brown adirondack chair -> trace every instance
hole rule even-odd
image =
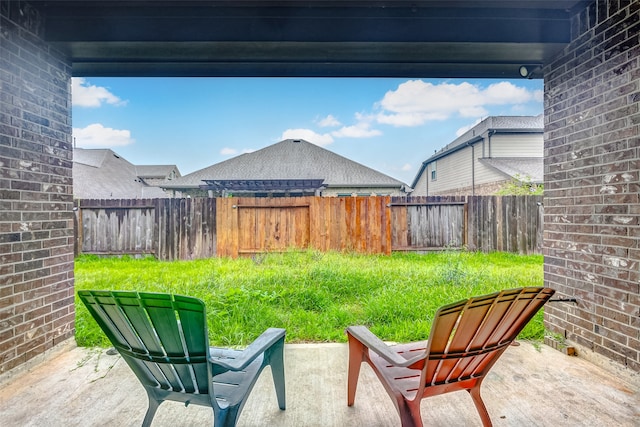
[[[400,416],[402,427],[419,427],[423,425],[420,410],[421,400],[427,397],[462,390],[469,391],[484,426],[492,426],[491,420],[480,393],[481,383],[493,365],[534,315],[555,292],[551,288],[532,287],[507,290],[488,295],[475,297],[441,307],[436,313],[428,341],[388,346],[364,326],[352,326],[347,329],[349,346],[348,387],[347,406],[354,404],[359,373],[362,362],[367,362],[380,380],[393,401]]]
[[[269,328],[243,351],[209,347],[205,306],[201,300],[184,296],[154,293],[140,293],[128,291],[98,291],[80,290],[78,295],[114,346],[133,371],[147,392],[148,408],[142,426],[149,426],[159,405],[166,400],[208,406],[214,410],[214,427],[230,427],[235,426],[243,406],[263,368],[270,365],[280,409],[285,410],[285,389],[283,355],[285,329]]]

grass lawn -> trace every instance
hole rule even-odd
[[[75,264],[75,289],[131,290],[174,293],[201,298],[206,303],[211,344],[225,346],[247,345],[269,326],[287,329],[287,342],[346,342],[344,330],[349,325],[364,324],[384,340],[399,342],[422,340],[428,336],[433,315],[441,305],[507,288],[543,285],[543,256],[525,256],[503,253],[446,252],[425,254],[395,253],[391,256],[329,253],[308,251],[264,255],[233,260],[216,258],[192,261],[164,262],[153,259],[103,258],[88,255],[79,257]],[[108,346],[109,342],[76,296],[76,340],[80,346]],[[544,332],[541,311],[520,334],[521,339],[542,340]]]

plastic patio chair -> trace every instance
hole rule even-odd
[[[158,406],[165,400],[208,406],[213,409],[215,427],[229,427],[235,425],[246,400],[263,368],[270,365],[280,409],[285,410],[285,388],[283,356],[285,329],[269,328],[243,351],[209,347],[205,307],[203,301],[192,297],[155,293],[142,293],[127,291],[98,291],[80,290],[78,295],[114,346],[133,371],[146,390],[148,397],[148,407],[142,426],[150,426]]]
[[[423,425],[419,406],[423,398],[461,390],[469,391],[484,426],[492,426],[491,420],[480,393],[481,383],[493,365],[534,315],[555,292],[551,288],[531,287],[507,290],[488,295],[475,297],[443,306],[436,312],[428,341],[388,346],[364,326],[354,326],[347,328],[349,347],[348,388],[347,405],[353,406],[361,364],[367,361],[392,399],[400,416],[402,427],[419,427]]]

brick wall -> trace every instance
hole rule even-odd
[[[24,2],[1,2],[0,7],[0,374],[41,354],[74,334],[72,171],[70,78],[70,64],[41,39],[42,23],[38,11]]]
[[[572,24],[572,42],[562,55],[545,68],[545,282],[566,296],[576,296],[578,304],[550,303],[545,308],[550,328],[578,346],[580,355],[604,362],[603,356],[635,372],[640,371],[640,225],[639,180],[640,112],[640,2],[627,0],[599,0],[574,17]]]

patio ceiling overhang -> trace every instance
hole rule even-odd
[[[40,9],[45,21],[44,39],[68,54],[72,61],[74,76],[157,76],[356,77],[416,77],[519,78],[522,64],[530,70],[550,61],[570,40],[572,15],[592,0],[536,0],[360,1],[356,0],[336,1],[311,0],[301,1],[161,1],[31,0]]]

